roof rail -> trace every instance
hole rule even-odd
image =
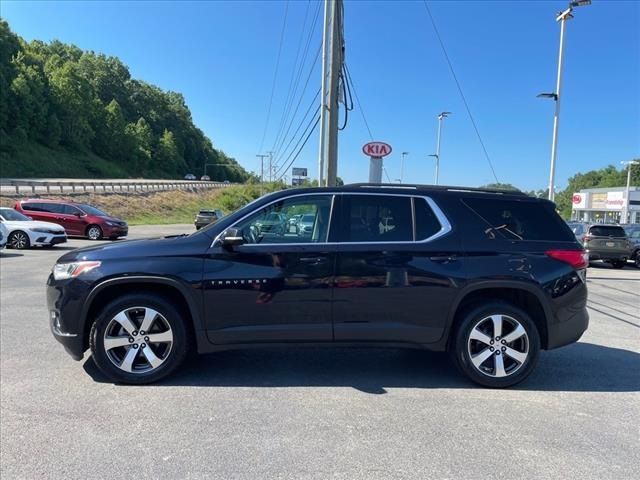
[[[371,188],[387,188],[410,189],[421,189],[445,191],[462,192],[493,193],[521,196],[527,196],[527,194],[519,190],[512,190],[489,188],[458,186],[430,185],[412,184],[375,183],[354,183],[346,185],[350,187]]]

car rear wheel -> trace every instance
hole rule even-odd
[[[614,267],[612,268],[621,269],[626,265],[626,261],[614,261],[610,264]]]
[[[92,240],[97,240],[101,239],[103,234],[101,228],[97,225],[90,225],[87,229],[86,233],[88,238]]]
[[[634,263],[636,267],[636,268],[640,268],[640,251],[635,253]]]
[[[9,235],[7,244],[10,248],[21,249],[26,249],[30,248],[30,241],[29,237],[25,232],[19,231],[14,231]]]
[[[536,364],[540,348],[540,337],[536,326],[527,313],[509,304],[502,302],[493,302],[470,310],[465,314],[457,329],[453,340],[451,352],[457,365],[466,376],[476,383],[493,388],[502,388],[512,386],[524,380],[531,372]]]
[[[152,383],[168,376],[181,365],[187,354],[189,345],[186,327],[181,314],[169,303],[156,295],[130,295],[116,300],[107,305],[92,326],[90,337],[90,347],[95,362],[99,369],[111,380],[118,383],[137,384]]]

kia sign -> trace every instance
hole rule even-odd
[[[392,152],[392,148],[389,144],[382,142],[369,142],[362,147],[363,153],[369,157],[380,158],[384,157],[388,155]]]

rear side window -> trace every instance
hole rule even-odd
[[[51,203],[44,203],[44,208],[46,212],[62,214],[64,213],[64,206],[63,204]]]
[[[590,229],[590,235],[594,236],[609,237],[626,237],[625,232],[623,228],[618,226],[592,226]]]
[[[553,205],[536,201],[526,201],[486,198],[466,198],[462,202],[482,219],[486,225],[484,233],[489,239],[502,238],[510,240],[557,241],[575,241],[573,233],[566,224],[553,209]]]
[[[345,195],[344,199],[346,204],[343,212],[347,215],[343,242],[380,242],[413,241],[413,224],[410,197],[382,195]]]
[[[424,198],[414,198],[415,219],[416,241],[424,240],[436,234],[442,227],[431,207],[429,206]]]
[[[34,211],[47,211],[43,209],[43,204],[39,203],[24,203],[21,205],[23,210]]]

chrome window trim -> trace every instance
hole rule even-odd
[[[242,245],[246,247],[273,246],[323,246],[346,245],[397,245],[424,244],[435,240],[449,233],[453,229],[445,214],[431,197],[423,195],[412,195],[373,192],[321,192],[317,193],[310,193],[296,194],[274,200],[263,206],[259,209],[265,208],[279,201],[305,196],[332,195],[332,200],[330,209],[329,224],[329,229],[327,233],[328,239],[333,219],[335,201],[338,194],[342,197],[349,195],[360,195],[391,196],[409,198],[411,202],[413,218],[414,240],[415,238],[415,214],[414,199],[421,198],[425,200],[427,204],[433,211],[441,226],[440,230],[431,236],[421,240],[397,241],[343,242],[319,242],[315,243],[311,242],[273,243],[247,244]],[[255,213],[256,209],[239,219],[225,229],[232,228],[236,225]],[[210,247],[215,246],[224,231],[215,237]]]

